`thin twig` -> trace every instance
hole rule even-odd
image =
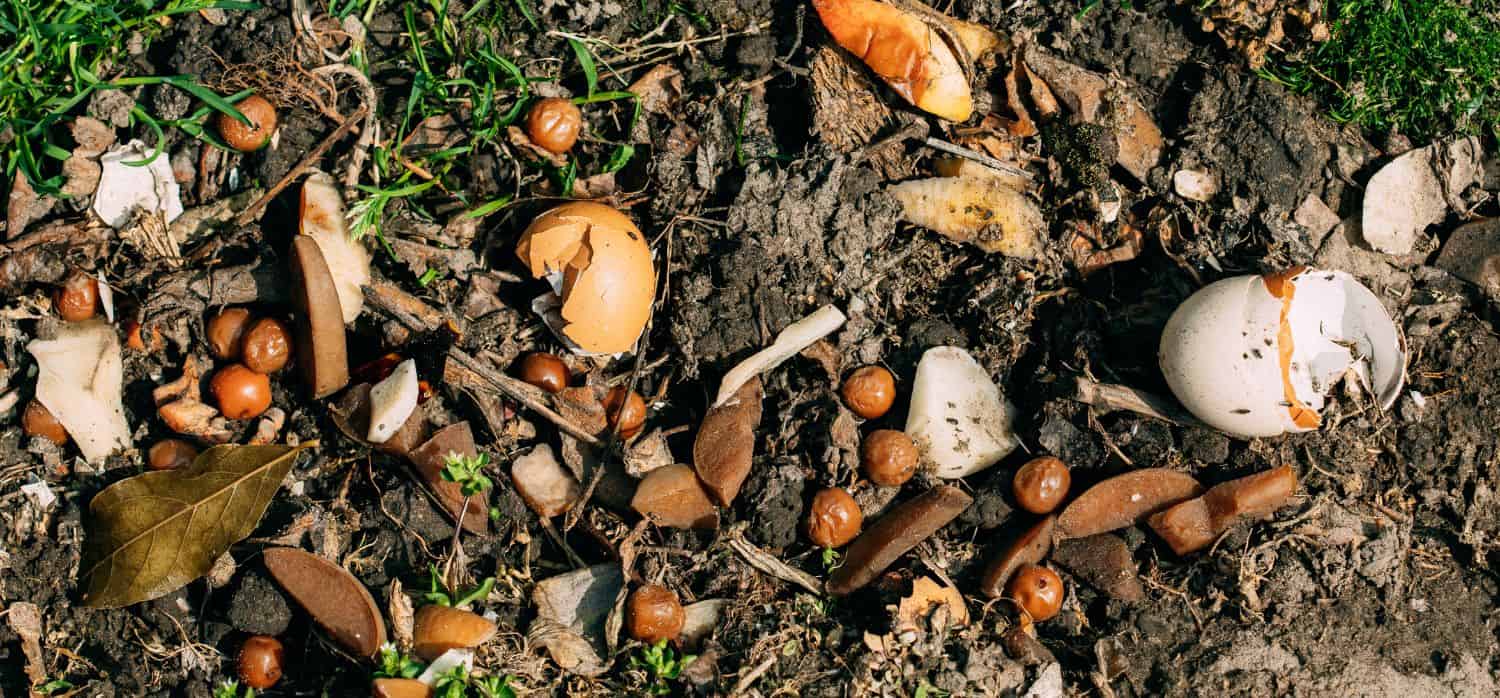
[[[923,144],[930,148],[968,159],[985,166],[1002,172],[1030,180],[1033,176],[1030,172],[1006,163],[977,151],[931,137],[923,138]]]
[[[236,226],[243,226],[259,218],[267,204],[308,169],[312,167],[334,143],[351,131],[366,114],[366,107],[360,107],[312,150],[292,167],[279,181],[265,192],[259,199],[243,210],[235,220]]]
[[[1073,400],[1108,411],[1125,410],[1183,426],[1211,428],[1168,400],[1159,396],[1122,385],[1097,383],[1078,376],[1075,380],[1075,392]]]
[[[531,392],[540,390],[489,368],[457,347],[450,347],[448,351],[449,358],[496,388],[504,394],[551,421],[560,429],[577,439],[593,446],[598,446],[602,443],[596,437],[574,424],[542,402],[543,401]]]

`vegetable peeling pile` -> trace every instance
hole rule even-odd
[[[864,0],[174,2],[69,4],[17,0],[0,11],[10,33],[0,71],[0,549],[0,695],[449,698],[540,696],[1500,696],[1496,627],[1500,401],[1500,182],[1488,46],[1500,47],[1500,20],[1457,0],[1219,3]],[[1452,36],[1394,47],[1386,34],[1426,38],[1439,17]],[[1359,66],[1339,66],[1348,46],[1369,46]]]

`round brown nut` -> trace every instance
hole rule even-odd
[[[807,530],[808,536],[815,545],[825,548],[836,548],[845,545],[859,534],[862,526],[863,516],[860,507],[851,495],[842,488],[827,488],[818,492],[814,497],[808,511]]]
[[[522,361],[520,367],[520,377],[525,382],[554,394],[560,392],[568,386],[570,379],[569,369],[562,359],[553,354],[542,352],[534,352],[526,356]]]
[[[1017,502],[1023,509],[1036,514],[1046,514],[1054,510],[1067,495],[1070,485],[1070,472],[1066,464],[1060,459],[1050,456],[1043,456],[1030,460],[1018,470],[1013,480],[1013,493]]]
[[[242,361],[247,368],[258,373],[267,374],[275,373],[285,367],[290,359],[291,351],[290,333],[284,324],[272,318],[263,318],[256,321],[244,332],[241,342],[241,353]]]
[[[152,445],[148,450],[148,467],[154,470],[170,470],[190,465],[200,452],[196,447],[185,441],[177,439],[164,439]]]
[[[627,623],[629,636],[649,644],[655,644],[663,640],[674,640],[682,630],[686,617],[685,612],[674,592],[660,585],[641,586],[631,594],[627,604]]]
[[[38,436],[43,437],[58,445],[65,445],[69,439],[67,431],[51,412],[37,400],[33,399],[26,406],[22,416],[22,430],[29,436]]]
[[[269,379],[266,375],[254,372],[240,364],[233,364],[217,371],[210,383],[210,389],[221,412],[226,418],[237,420],[254,418],[263,413],[271,404],[271,393]]]
[[[641,396],[633,391],[627,392],[624,386],[617,386],[609,391],[604,401],[608,425],[613,430],[617,424],[621,438],[630,439],[641,431],[646,415],[646,405]]]
[[[1064,586],[1058,575],[1048,568],[1028,563],[1019,568],[1006,586],[1006,596],[1014,601],[1034,620],[1039,622],[1049,620],[1059,613],[1064,597]]]
[[[61,286],[54,291],[53,298],[55,310],[64,321],[75,322],[93,318],[97,312],[99,301],[98,282],[94,277],[80,270],[73,270],[63,281]]]
[[[246,124],[224,113],[220,113],[217,118],[217,127],[221,136],[230,147],[243,152],[255,151],[265,147],[276,129],[278,120],[275,107],[268,101],[258,95],[251,95],[234,105],[251,123]]]
[[[239,357],[242,346],[243,335],[250,324],[251,318],[249,310],[242,308],[227,308],[210,319],[207,328],[207,338],[211,352],[215,358],[222,360],[234,360]]]
[[[571,149],[578,139],[582,125],[582,113],[570,100],[562,98],[545,98],[537,102],[530,110],[527,120],[527,136],[534,144],[555,154],[561,154]]]
[[[276,638],[263,635],[256,635],[247,639],[241,649],[238,660],[238,674],[241,681],[248,687],[259,690],[269,688],[279,681],[283,672],[284,649],[282,644]]]
[[[870,480],[881,486],[899,486],[910,480],[915,473],[919,462],[919,455],[915,444],[905,433],[894,430],[878,430],[867,435],[861,445],[861,461],[863,469]]]
[[[865,419],[873,419],[881,417],[891,409],[896,397],[895,379],[889,370],[879,366],[864,366],[851,373],[844,381],[841,392],[845,403],[851,411]]]

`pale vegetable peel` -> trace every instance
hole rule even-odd
[[[934,468],[936,476],[949,479],[963,477],[992,466],[1020,444],[1011,427],[1015,410],[988,374],[965,350],[955,347],[936,347],[925,352],[917,367],[905,431],[921,452],[923,464]]]
[[[39,368],[35,397],[62,425],[77,444],[85,459],[91,462],[99,462],[117,449],[128,448],[132,445],[131,430],[123,412],[122,395],[123,366],[119,342],[112,326],[100,319],[63,324],[56,338],[49,340],[34,340],[27,345]]]
[[[370,395],[371,410],[369,427],[366,438],[371,443],[382,444],[389,440],[405,423],[407,419],[417,406],[419,389],[414,359],[407,359],[398,364],[391,374],[371,388]]]
[[[317,243],[332,276],[339,300],[343,321],[346,325],[353,322],[362,312],[364,300],[362,287],[370,284],[372,255],[363,242],[350,238],[346,220],[343,201],[331,177],[321,172],[315,172],[307,178],[302,189],[299,227],[301,234],[309,236]]]
[[[1038,205],[1022,192],[993,178],[940,177],[903,182],[886,188],[902,207],[904,220],[931,230],[957,242],[971,244],[985,251],[1023,259],[1036,259],[1042,255],[1045,243],[1046,222]]]
[[[716,407],[725,403],[750,379],[774,368],[842,326],[847,318],[838,308],[828,305],[820,308],[816,311],[782,330],[771,345],[752,355],[732,368],[723,378],[713,405]]]

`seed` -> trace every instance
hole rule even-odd
[[[256,635],[246,640],[240,651],[238,665],[239,678],[248,687],[259,690],[271,687],[281,678],[283,671],[282,667],[284,655],[283,645],[275,637]]]
[[[1007,586],[1006,595],[1013,600],[1035,621],[1045,621],[1055,617],[1060,610],[1064,595],[1064,586],[1059,576],[1048,568],[1030,564],[1021,567],[1014,575]]]
[[[646,406],[641,396],[633,391],[627,392],[623,386],[617,386],[609,391],[603,403],[605,408],[609,427],[614,430],[618,425],[620,437],[627,439],[632,438],[641,431],[646,415]]]
[[[27,405],[22,415],[22,429],[29,436],[41,436],[59,445],[67,444],[69,437],[66,430],[50,411],[38,401],[33,399]]]
[[[675,639],[685,624],[686,614],[674,592],[660,585],[641,586],[632,593],[627,604],[627,617],[628,631],[631,637],[649,644]]]
[[[211,351],[215,358],[223,360],[234,360],[239,357],[242,345],[242,338],[251,321],[250,311],[243,308],[228,308],[215,315],[209,322],[207,328],[207,338]]]
[[[171,470],[191,464],[199,453],[198,449],[188,442],[177,439],[164,439],[152,445],[148,451],[148,466],[153,470]]]
[[[899,486],[910,480],[915,473],[919,458],[916,446],[908,436],[902,432],[894,430],[878,430],[868,435],[861,445],[861,463],[868,478],[880,486]]]
[[[286,326],[279,321],[271,318],[263,318],[254,322],[244,333],[241,344],[242,360],[246,367],[255,372],[265,374],[275,373],[285,367],[291,356],[291,341]]]
[[[80,270],[74,270],[64,280],[62,286],[55,290],[53,298],[55,308],[59,316],[66,321],[75,322],[89,319],[96,314],[98,306],[98,282],[94,277]]]
[[[841,488],[826,488],[817,493],[813,499],[808,513],[807,530],[808,536],[815,545],[825,548],[835,548],[843,546],[859,534],[863,521],[863,514],[858,504],[848,492]]]
[[[275,107],[268,101],[258,95],[251,95],[234,105],[251,123],[248,125],[226,114],[220,113],[217,119],[217,126],[221,136],[230,147],[243,152],[251,152],[263,148],[269,141],[277,126],[278,121]]]
[[[271,405],[271,393],[269,379],[266,375],[254,372],[240,364],[233,364],[218,371],[211,380],[210,387],[220,410],[226,418],[238,420],[254,418],[264,412]]]
[[[582,127],[582,116],[580,111],[570,100],[561,98],[548,98],[538,101],[530,110],[527,120],[527,136],[533,143],[553,153],[561,154],[571,149],[576,142]]]
[[[888,369],[878,366],[864,366],[851,373],[842,386],[842,396],[849,409],[861,417],[868,419],[878,418],[887,413],[894,403],[896,392],[894,377]]]
[[[534,352],[526,356],[522,361],[520,368],[520,376],[523,381],[551,393],[558,393],[567,387],[570,380],[569,370],[563,360],[555,355],[543,352]]]
[[[1066,464],[1058,458],[1050,456],[1044,456],[1033,459],[1022,466],[1017,472],[1013,480],[1013,493],[1018,504],[1024,509],[1032,513],[1041,514],[1049,513],[1057,507],[1067,495],[1070,484],[1070,473]]]

